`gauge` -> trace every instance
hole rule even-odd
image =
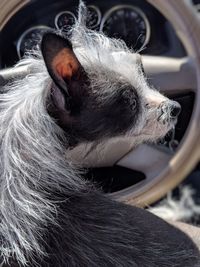
[[[43,25],[39,25],[39,26],[32,27],[26,30],[20,37],[17,43],[17,52],[19,57],[21,58],[26,52],[38,47],[39,44],[42,38],[42,35],[46,32],[51,30],[52,29],[48,27]]]
[[[146,16],[143,11],[136,7],[129,5],[120,5],[114,7],[107,12],[103,18],[100,26],[100,30],[104,32],[107,36],[122,39],[126,42],[127,46],[136,50],[140,50],[149,42],[150,36],[150,25],[148,20]]]
[[[100,24],[101,20],[101,13],[98,7],[93,5],[89,5],[88,7],[87,5],[87,20],[86,24],[88,28],[93,29],[94,29]]]
[[[55,25],[57,29],[64,31],[68,31],[69,27],[73,26],[75,22],[76,18],[74,14],[72,12],[68,11],[63,11],[56,15],[55,20]]]

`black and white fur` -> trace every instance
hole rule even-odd
[[[146,141],[154,141],[163,136],[172,128],[177,119],[171,116],[172,107],[176,104],[163,96],[148,85],[140,66],[136,64],[132,58],[132,53],[122,41],[107,38],[103,35],[86,29],[84,22],[86,14],[84,5],[81,1],[79,9],[79,18],[72,30],[70,40],[58,35],[51,33],[45,35],[42,42],[42,57],[39,53],[22,60],[18,65],[30,64],[33,73],[5,87],[4,93],[0,95],[0,211],[0,238],[1,266],[81,267],[86,266],[163,267],[200,266],[198,249],[188,237],[180,231],[159,218],[144,210],[116,202],[97,190],[93,185],[81,178],[81,172],[74,168],[71,162],[66,160],[64,154],[71,146],[88,141],[98,142],[114,136],[130,136],[136,144]],[[64,77],[57,72],[52,64],[55,57],[65,47],[79,68],[68,65],[71,76]]]

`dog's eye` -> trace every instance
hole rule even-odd
[[[130,104],[132,109],[135,109],[137,105],[137,100],[135,98],[131,98],[130,100]]]
[[[127,105],[129,105],[132,110],[135,110],[137,106],[138,101],[138,97],[134,89],[132,88],[126,88],[128,89],[124,89],[122,93],[123,102]]]
[[[151,107],[149,103],[146,103],[145,106],[147,109],[150,109]]]

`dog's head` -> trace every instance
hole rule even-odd
[[[61,127],[65,130],[72,142],[93,141],[118,136],[126,135],[135,137],[137,143],[147,140],[153,141],[165,135],[175,125],[180,109],[179,104],[168,99],[150,87],[147,83],[140,65],[136,63],[133,55],[121,41],[109,39],[101,34],[83,29],[80,26],[75,28],[71,40],[65,38],[59,35],[52,33],[47,33],[43,38],[41,46],[43,57],[50,75],[54,82],[50,94],[48,104],[48,111],[56,120]]]

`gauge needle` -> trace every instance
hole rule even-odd
[[[127,29],[126,24],[124,19],[122,19],[122,23],[123,35],[125,38],[127,35]]]

